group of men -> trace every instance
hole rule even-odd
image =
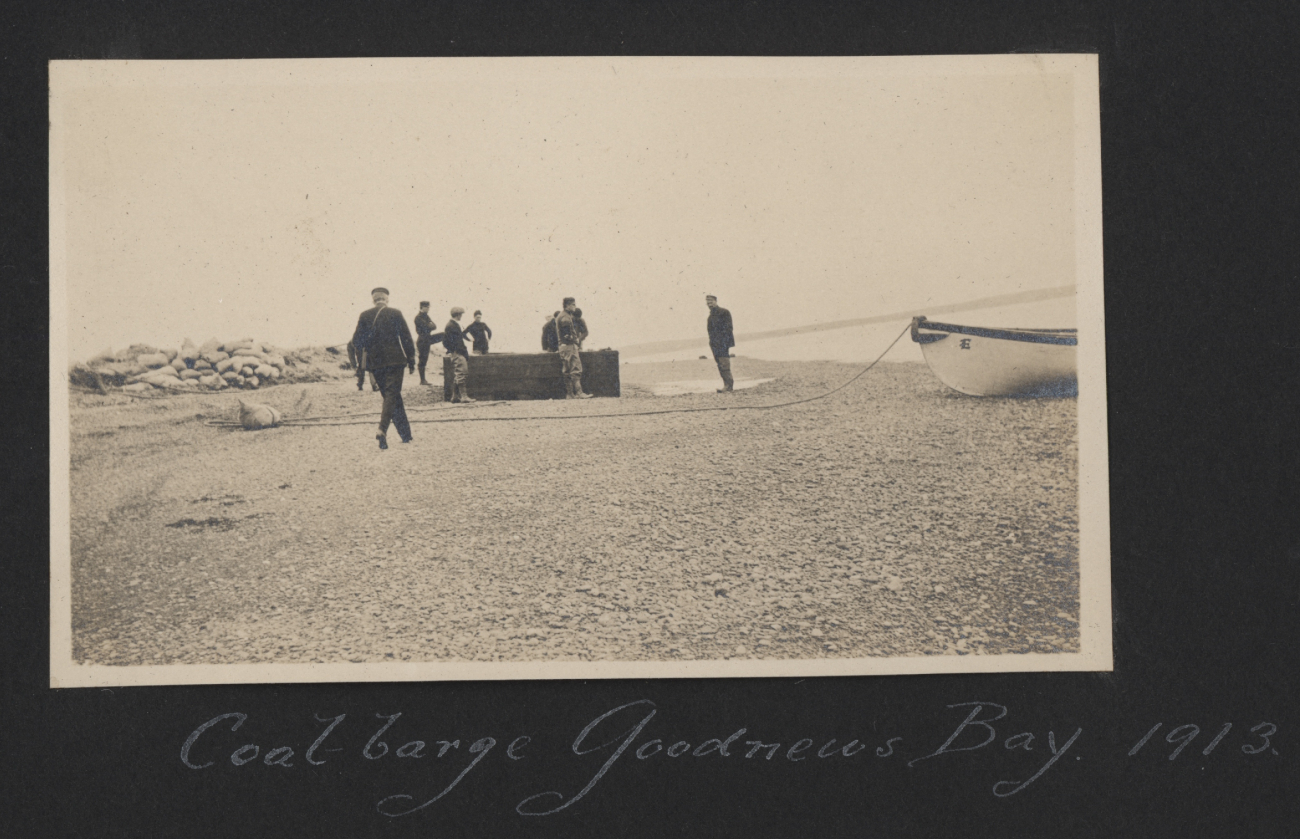
[[[419,314],[415,318],[418,340],[414,342],[404,316],[399,310],[388,306],[389,290],[379,286],[371,292],[374,306],[361,314],[349,348],[350,359],[356,364],[358,390],[363,389],[366,373],[372,375],[374,386],[383,397],[377,440],[380,449],[387,449],[387,433],[390,423],[397,431],[403,443],[410,442],[412,435],[401,394],[404,372],[415,373],[418,364],[421,385],[427,385],[426,368],[431,346],[439,340],[454,364],[453,402],[473,402],[466,389],[469,350],[465,338],[469,335],[475,354],[487,354],[491,329],[482,320],[482,311],[475,311],[473,324],[462,328],[460,322],[465,310],[458,306],[451,309],[451,317],[441,333],[434,333],[434,323],[429,315],[430,302],[421,301]]]
[[[442,332],[434,332],[436,327],[429,314],[430,302],[422,301],[415,322],[417,337],[418,367],[421,385],[429,385],[425,373],[430,350],[433,344],[440,342],[449,353],[465,356],[464,336],[469,336],[472,341],[472,353],[485,356],[488,352],[492,331],[482,320],[482,312],[477,310],[473,313],[474,321],[461,330],[459,322],[465,311],[462,307],[454,307],[451,311],[452,319]]]
[[[429,302],[422,301],[415,321],[418,338],[415,342],[402,312],[388,306],[389,290],[380,286],[371,291],[374,306],[361,314],[348,353],[356,365],[358,390],[363,389],[367,371],[383,398],[377,439],[380,450],[387,449],[387,431],[392,424],[405,444],[413,438],[401,395],[404,372],[415,373],[418,364],[421,385],[428,385],[425,374],[430,347],[439,340],[453,362],[453,402],[474,402],[466,390],[469,351],[464,338],[469,335],[475,354],[487,354],[491,332],[476,310],[473,323],[463,328],[459,325],[465,310],[459,306],[451,308],[451,317],[441,333],[436,333]],[[560,355],[567,399],[592,398],[582,388],[581,344],[589,332],[573,297],[565,297],[562,309],[543,325],[542,348]],[[732,392],[734,384],[730,368],[730,351],[735,342],[730,312],[718,306],[716,296],[705,295],[710,312],[707,323],[710,346],[724,385],[718,392]]]

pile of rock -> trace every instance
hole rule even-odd
[[[135,392],[157,390],[219,390],[231,387],[257,388],[292,378],[293,356],[271,345],[250,339],[222,343],[214,338],[197,347],[187,338],[178,350],[161,350],[151,347],[135,345],[118,354],[106,354],[73,369],[70,376],[73,383],[100,389],[111,385]]]

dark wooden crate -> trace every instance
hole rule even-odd
[[[490,353],[486,355],[470,355],[468,362],[467,389],[471,398],[486,400],[540,399],[563,399],[566,395],[561,359],[557,353]],[[582,381],[583,389],[594,396],[620,397],[619,355],[616,349],[580,352],[583,369]],[[444,398],[449,401],[452,397],[453,371],[451,357],[443,356]]]

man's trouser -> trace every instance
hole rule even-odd
[[[430,351],[430,343],[422,341],[417,341],[418,359],[418,369],[421,383],[425,382],[425,372]]]
[[[383,399],[379,426],[380,432],[386,434],[390,423],[396,428],[402,440],[411,439],[411,431],[401,394],[401,390],[405,371],[405,366],[391,366],[372,371]]]
[[[730,357],[729,353],[725,352],[721,355],[715,354],[715,361],[726,390],[732,390],[734,386],[734,382],[731,371]]]
[[[578,348],[576,344],[561,344],[558,351],[562,364],[562,374],[566,379],[570,394],[575,394],[581,392],[581,378],[583,370]]]
[[[453,363],[453,385],[462,385],[466,383],[468,372],[468,361],[466,357],[458,353],[452,353],[450,356]]]

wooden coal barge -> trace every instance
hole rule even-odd
[[[467,391],[472,399],[488,400],[564,399],[566,392],[561,360],[557,353],[542,352],[538,353],[491,353],[484,355],[471,354],[468,360]],[[580,351],[583,370],[582,385],[584,391],[596,397],[620,397],[619,354],[617,350]],[[443,381],[444,399],[450,401],[452,397],[453,372],[451,358],[443,357]]]

